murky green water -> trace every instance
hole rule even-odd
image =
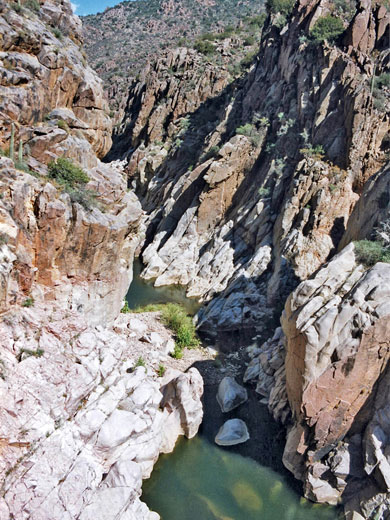
[[[172,302],[182,304],[190,314],[195,314],[200,306],[196,301],[186,298],[185,293],[185,288],[173,286],[161,287],[154,287],[153,284],[147,282],[140,277],[140,274],[143,268],[141,261],[137,258],[134,262],[133,280],[126,296],[127,301],[130,309],[133,309],[154,303],[167,303]]]
[[[150,508],[161,515],[162,520],[334,520],[338,518],[336,508],[312,504],[302,499],[290,489],[279,475],[271,470],[261,466],[252,460],[230,452],[211,444],[206,440],[199,436],[189,441],[181,437],[172,454],[160,456],[150,479],[144,481],[142,499]]]

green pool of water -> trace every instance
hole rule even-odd
[[[129,308],[134,309],[150,304],[157,303],[167,303],[171,302],[180,304],[192,315],[196,313],[200,306],[197,301],[186,298],[185,293],[185,288],[176,286],[154,287],[152,283],[147,282],[140,277],[140,274],[143,268],[141,261],[137,258],[134,262],[133,279],[126,296]]]
[[[163,520],[334,520],[338,518],[337,510],[329,506],[322,506],[305,501],[289,488],[283,478],[273,471],[260,465],[252,460],[230,452],[210,443],[202,437],[198,436],[189,441],[181,437],[172,454],[160,456],[150,479],[143,482],[142,500],[153,510],[159,513]]]

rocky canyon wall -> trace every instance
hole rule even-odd
[[[81,47],[81,22],[73,15],[69,1],[46,1],[37,2],[0,2],[0,269],[0,478],[1,482],[0,517],[21,520],[88,518],[150,520],[159,518],[140,501],[142,479],[148,477],[160,452],[171,452],[178,435],[194,436],[202,419],[202,380],[197,370],[191,369],[185,374],[174,369],[169,353],[174,347],[174,340],[156,317],[119,315],[132,275],[134,252],[140,241],[142,209],[137,197],[127,189],[127,178],[119,164],[103,164],[100,160],[111,146],[111,124],[99,79],[88,66]],[[51,175],[51,162],[63,157],[83,170],[89,181],[84,186],[65,184]],[[163,362],[167,369],[164,378],[158,377],[157,371]]]
[[[290,20],[281,30],[274,15],[270,15],[264,29],[260,50],[247,74],[236,77],[212,74],[213,60],[209,58],[206,70],[200,74],[194,52],[182,50],[170,54],[146,72],[146,79],[133,87],[124,121],[124,131],[120,145],[123,157],[131,156],[127,171],[148,214],[146,240],[142,257],[146,266],[142,276],[158,285],[178,284],[186,287],[187,295],[208,303],[199,314],[199,330],[210,335],[246,330],[268,334],[274,314],[293,287],[316,271],[337,249],[348,224],[348,220],[365,184],[387,161],[389,121],[388,89],[384,86],[385,102],[380,110],[372,92],[373,81],[388,70],[387,38],[389,15],[385,8],[361,1],[353,19],[345,23],[345,31],[336,44],[314,43],[308,35],[318,18],[332,12],[334,5],[318,1],[297,3]],[[171,66],[174,76],[167,80],[163,72]]]
[[[264,398],[275,417],[289,428],[283,463],[303,482],[307,498],[333,504],[344,502],[348,518],[387,519],[389,511],[387,389],[389,345],[389,265],[383,262],[367,268],[351,242],[372,237],[374,229],[389,216],[389,86],[380,83],[389,73],[389,11],[381,2],[359,1],[351,17],[343,19],[344,30],[335,41],[315,42],[311,32],[317,21],[330,14],[337,15],[333,2],[301,0],[282,24],[278,15],[269,13],[258,54],[247,73],[236,77],[212,74],[213,61],[210,57],[205,78],[213,84],[204,87],[195,52],[181,49],[167,55],[145,72],[142,82],[132,87],[117,154],[129,161],[126,170],[146,212],[146,238],[142,254],[145,267],[142,275],[159,286],[177,284],[186,287],[188,296],[200,299],[205,304],[198,314],[198,329],[223,348],[235,348],[242,337],[255,337],[257,344],[250,348],[253,357],[244,379]],[[287,297],[280,327],[274,331]],[[172,67],[170,80],[164,72]]]

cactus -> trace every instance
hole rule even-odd
[[[9,156],[12,161],[14,161],[14,142],[15,130],[14,123],[11,123],[11,132],[10,143],[9,152]]]
[[[23,144],[22,140],[19,141],[18,156],[18,163],[21,164],[22,164],[23,160]]]

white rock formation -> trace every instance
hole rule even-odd
[[[0,501],[0,517],[18,520],[111,520],[154,520],[159,517],[140,501],[142,478],[148,478],[160,452],[172,450],[178,435],[194,436],[202,419],[201,397],[204,386],[199,372],[193,367],[187,374],[168,370],[164,380],[156,376],[156,368],[168,359],[164,348],[170,336],[156,320],[145,323],[143,319],[120,314],[112,328],[88,328],[83,318],[75,312],[66,314],[53,306],[36,304],[33,308],[23,309],[4,318],[0,325],[1,346],[0,413],[0,441],[2,452],[0,472],[3,483],[3,495]],[[149,344],[147,355],[142,335],[151,333],[156,327],[162,341]],[[137,360],[144,353],[147,367],[134,367]],[[160,386],[169,389],[170,397],[163,400]]]

